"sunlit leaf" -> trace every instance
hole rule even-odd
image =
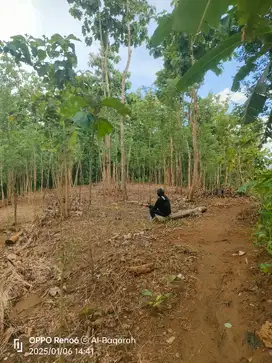
[[[79,111],[72,117],[72,121],[73,121],[79,126],[83,128],[89,128],[91,120],[89,116],[89,113],[85,111]]]
[[[82,41],[74,35],[73,34],[69,34],[71,35],[68,35],[66,39],[69,40],[81,41],[80,42]]]
[[[102,100],[102,105],[116,110],[120,115],[124,116],[129,115],[130,117],[131,113],[129,107],[122,103],[119,99],[111,97],[110,98],[106,98]]]
[[[208,52],[202,57],[191,67],[189,69],[184,75],[177,83],[177,88],[180,90],[184,90],[195,83],[200,81],[206,73],[206,72],[214,67],[219,64],[219,62],[231,56],[231,55],[235,48],[237,48],[242,42],[240,38],[240,34],[235,34],[224,41],[218,46]]]
[[[104,137],[106,135],[111,133],[113,129],[113,126],[111,124],[107,119],[103,118],[99,118],[96,120],[96,124],[97,136],[100,137]]]
[[[155,31],[151,39],[151,46],[155,47],[159,45],[171,32],[173,27],[173,17],[171,14],[167,14],[167,15],[161,17],[158,21],[158,26]]]
[[[267,82],[267,78],[270,72],[272,66],[272,62],[270,62],[266,67],[263,72],[252,92],[251,95],[247,101],[246,104],[245,114],[243,120],[246,123],[250,123],[254,121],[262,111],[265,103],[267,99],[267,91],[268,87]]]
[[[264,46],[262,49],[262,50],[252,57],[249,58],[244,66],[242,66],[236,74],[233,81],[232,88],[231,90],[234,92],[238,91],[240,88],[240,82],[246,78],[250,73],[256,69],[256,65],[253,63],[258,59],[264,54],[268,51],[269,46]]]
[[[69,141],[70,148],[74,148],[75,144],[76,146],[78,132],[76,130],[74,131],[73,132],[70,138],[70,143]]]
[[[263,263],[259,265],[259,268],[263,271],[261,272],[267,273],[272,272],[272,264],[269,264]]]
[[[149,290],[145,289],[142,291],[142,295],[145,296],[153,296],[153,293]]]
[[[229,5],[230,5],[234,2],[230,0],[180,0],[177,6],[176,11],[173,12],[173,30],[181,32],[185,32],[191,34],[195,34],[201,31],[208,31],[210,26],[218,26],[221,17],[227,10]]]
[[[61,35],[56,33],[55,35],[54,33],[53,37],[52,35],[49,41],[51,44],[56,43],[61,44],[59,45],[63,45],[65,44],[65,40]]]

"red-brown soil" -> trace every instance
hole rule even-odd
[[[62,362],[143,363],[272,363],[271,351],[262,347],[256,333],[266,321],[272,321],[272,297],[271,276],[259,272],[258,263],[271,261],[271,257],[253,245],[252,234],[256,217],[256,203],[248,198],[212,198],[195,200],[195,206],[205,205],[209,209],[202,216],[156,224],[148,222],[147,209],[136,204],[122,202],[118,191],[105,195],[101,187],[94,187],[90,217],[87,212],[87,188],[82,188],[83,203],[74,202],[71,216],[61,223],[55,215],[54,197],[52,193],[43,198],[39,193],[29,200],[21,200],[19,208],[19,229],[23,231],[22,240],[13,246],[5,246],[6,235],[12,224],[12,206],[0,208],[0,242],[2,246],[0,258],[0,287],[3,295],[2,300],[9,300],[3,315],[3,330],[0,334],[0,362],[59,362],[58,356],[26,355],[29,348],[29,337],[74,337],[91,336],[112,338],[123,337],[133,337],[136,343],[114,345],[97,343],[93,345],[94,355],[75,354],[75,345],[65,345],[73,348],[73,355],[63,357]],[[150,194],[155,199],[156,186],[129,185],[129,200],[147,202]],[[142,293],[144,289],[150,290],[154,295],[172,293],[157,309],[147,305]],[[175,210],[191,207],[175,189],[168,188],[168,192]],[[129,271],[130,267],[140,265],[153,262],[155,269],[151,272],[137,276]],[[13,347],[13,340],[17,336],[23,343],[23,353],[17,353]],[[172,282],[167,281],[170,276],[181,276]],[[52,205],[51,209],[42,210],[44,205]],[[239,251],[246,252],[243,256],[234,255]],[[230,323],[232,328],[225,328],[224,323]],[[37,345],[40,349],[51,345]],[[9,290],[5,298],[4,289]]]

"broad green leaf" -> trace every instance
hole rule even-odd
[[[249,188],[254,186],[255,184],[255,182],[251,181],[249,182],[244,185],[240,187],[236,190],[236,193],[242,193],[246,192]]]
[[[30,65],[31,65],[31,58],[28,46],[26,45],[24,37],[21,38],[21,36],[15,36],[11,38],[13,38],[13,41],[9,42],[7,42],[5,48],[4,46],[4,51],[6,52],[10,52],[11,50],[11,54],[14,55],[15,52],[16,54],[16,58],[19,62],[22,61]],[[23,40],[24,38],[24,42]]]
[[[46,52],[44,50],[40,49],[38,49],[37,54],[38,57],[40,61],[43,61],[47,56]]]
[[[272,66],[272,62],[270,62],[266,67],[263,73],[259,79],[251,95],[247,101],[246,102],[246,107],[244,116],[243,121],[246,123],[250,123],[254,121],[262,111],[265,103],[268,97],[267,92],[267,78],[270,72]]]
[[[254,63],[254,62],[267,52],[269,47],[268,46],[264,46],[261,50],[262,51],[258,52],[255,56],[249,58],[244,66],[241,67],[235,76],[233,81],[232,88],[231,90],[235,92],[239,90],[240,88],[240,82],[248,76],[251,72],[255,70],[256,66]]]
[[[131,113],[131,112],[129,108],[118,99],[117,98],[109,97],[111,98],[106,98],[102,100],[102,105],[116,110],[120,115],[124,116],[129,115],[130,117]]]
[[[96,120],[96,124],[97,136],[100,137],[104,137],[106,134],[110,134],[112,132],[113,128],[113,127],[109,121],[107,119],[103,118],[99,118]]]
[[[153,293],[149,290],[145,289],[142,291],[142,295],[145,296],[153,296]]]
[[[264,17],[269,14],[271,7],[271,0],[237,0],[237,10],[236,15],[238,19],[238,23],[242,26],[245,25],[244,32],[244,36],[247,41],[251,41],[253,39],[254,35],[256,29],[264,29],[266,26],[268,30],[270,26],[270,22],[268,18]]]
[[[194,35],[201,31],[208,31],[210,26],[217,26],[219,23],[222,16],[227,12],[228,6],[234,2],[230,0],[180,0],[173,14],[173,30],[181,32],[185,32]]]
[[[152,47],[155,47],[161,44],[165,37],[171,33],[173,25],[173,18],[172,14],[168,14],[163,16],[158,20],[158,26],[153,34],[150,42]]]
[[[80,41],[81,43],[81,40],[74,35],[72,34],[68,35],[66,38],[67,40],[71,40]]]
[[[11,36],[11,39],[15,41],[24,42],[25,43],[26,42],[26,38],[24,36],[20,35],[15,35],[17,36]]]
[[[269,264],[263,263],[259,265],[259,268],[265,273],[267,273],[272,272],[272,264]]]
[[[222,42],[219,46],[213,49],[207,53],[197,61],[195,63],[184,75],[177,83],[177,88],[180,90],[184,90],[195,83],[200,81],[207,71],[208,71],[217,65],[223,60],[231,56],[232,52],[242,43],[241,39],[240,34],[235,34],[226,40]]]
[[[89,128],[90,126],[91,118],[89,117],[89,113],[85,111],[79,111],[72,117],[72,121],[73,121],[79,126],[83,128]]]
[[[84,97],[79,96],[75,95],[71,95],[71,96],[66,98],[64,102],[63,101],[60,107],[60,114],[65,118],[72,118],[77,112],[81,111],[81,109],[88,106],[88,104]]]
[[[69,145],[71,149],[75,147],[74,146],[76,145],[77,140],[77,136],[78,134],[76,130],[74,131],[73,132],[70,138]]]
[[[56,34],[53,35],[49,41],[51,44],[56,43],[61,44],[59,45],[63,45],[65,44],[65,40],[61,35],[56,33]]]
[[[42,77],[48,74],[48,73],[50,69],[50,65],[48,64],[43,64],[45,65],[41,65],[37,70],[38,75],[41,77]]]

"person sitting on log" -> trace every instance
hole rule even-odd
[[[157,191],[158,198],[154,206],[152,205],[148,205],[150,211],[150,215],[153,220],[156,216],[156,215],[166,217],[170,215],[171,213],[171,204],[169,198],[165,195],[164,190],[160,188]]]

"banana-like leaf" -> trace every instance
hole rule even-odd
[[[239,90],[240,88],[240,82],[248,76],[251,72],[255,70],[256,66],[255,66],[254,62],[267,52],[267,51],[269,48],[269,46],[263,46],[263,48],[257,54],[252,57],[249,58],[244,66],[241,67],[235,76],[233,81],[232,88],[231,90],[235,92]]]
[[[235,2],[232,0],[180,0],[173,14],[173,30],[176,31],[189,33],[194,35],[201,31],[208,31],[210,26],[216,26],[219,24],[221,17],[228,11],[228,6],[233,4]]]
[[[151,39],[151,45],[155,47],[161,44],[166,37],[173,31],[184,32],[195,35],[201,31],[208,31],[210,26],[218,26],[221,18],[227,11],[228,6],[234,4],[235,0],[180,0],[178,4],[171,14],[165,15],[159,19],[157,27]]]
[[[272,65],[272,61],[268,63],[268,64],[264,70],[264,71],[257,83],[251,95],[247,101],[246,102],[246,107],[244,116],[243,120],[245,124],[255,121],[255,120],[262,111],[266,101],[268,97],[267,92],[267,78],[270,72]]]
[[[237,0],[237,10],[236,15],[237,13],[238,22],[241,26],[245,25],[244,30],[244,39],[248,41],[253,40],[256,29],[263,29],[266,27],[268,31],[270,27],[270,20],[266,17],[271,11],[271,0]]]
[[[118,99],[117,98],[109,97],[111,98],[106,98],[102,100],[102,105],[116,110],[120,115],[124,116],[128,115],[131,116],[131,112],[129,108]]]
[[[197,61],[195,63],[184,75],[177,83],[177,88],[180,90],[184,90],[195,83],[200,81],[206,73],[208,71],[212,69],[220,63],[220,61],[224,60],[231,56],[232,52],[242,43],[241,39],[240,34],[235,34],[230,37],[224,41],[218,46],[207,53]]]
[[[173,28],[173,16],[172,14],[168,14],[159,18],[158,22],[158,26],[153,34],[151,38],[150,43],[152,47],[156,47],[161,44],[164,39],[172,32]]]

